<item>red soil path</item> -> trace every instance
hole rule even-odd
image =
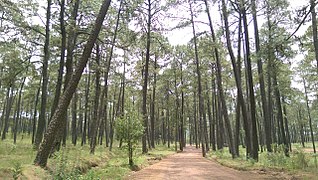
[[[137,172],[133,172],[128,176],[124,179],[145,180],[201,180],[205,179],[212,180],[231,180],[229,179],[238,180],[244,180],[267,179],[295,179],[289,177],[275,176],[267,174],[260,174],[256,172],[246,171],[239,171],[231,168],[225,167],[211,160],[206,159],[201,156],[201,150],[194,147],[188,146],[184,152],[175,154],[168,157],[153,165],[147,167]]]
[[[225,167],[211,160],[203,158],[201,154],[201,150],[194,147],[188,146],[182,153],[178,153],[170,156],[155,164],[147,167],[137,172],[133,172],[128,176],[124,179],[143,180],[171,180],[169,179],[178,180],[198,180],[203,179],[214,180],[212,179],[221,180],[231,180],[229,179],[238,180],[243,179],[241,180],[268,179],[268,180],[275,179],[302,179],[301,177],[297,177],[280,172],[246,171],[239,171],[231,168]]]

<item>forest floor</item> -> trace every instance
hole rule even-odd
[[[302,175],[291,174],[283,172],[271,171],[265,170],[241,171],[227,167],[223,166],[212,160],[207,159],[202,157],[201,153],[201,149],[197,149],[189,145],[183,152],[171,155],[157,163],[147,167],[139,171],[130,173],[125,179],[134,179],[138,180],[147,179],[155,180],[170,179],[180,180],[193,179],[214,179],[223,180],[233,179],[237,180],[242,179],[242,180],[253,179],[309,179],[309,177],[305,177]]]

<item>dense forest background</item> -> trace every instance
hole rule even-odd
[[[96,145],[112,149],[114,142],[120,146],[128,144],[132,156],[132,149],[141,142],[143,154],[161,144],[172,146],[182,151],[186,144],[192,144],[202,148],[202,155],[206,156],[206,152],[228,148],[233,158],[243,156],[257,161],[261,152],[282,152],[288,157],[293,150],[292,143],[300,143],[304,147],[308,144],[316,154],[315,142],[318,137],[318,103],[317,98],[318,52],[316,0],[307,0],[304,6],[291,8],[288,0],[204,0],[198,1],[120,0],[116,1],[86,0],[50,0],[46,1],[26,0],[0,0],[0,133],[2,140],[11,139],[15,144],[19,139],[29,138],[34,150],[38,150],[34,163],[44,167],[49,156],[60,150],[61,146],[82,146],[89,143],[90,153],[94,154]],[[190,39],[187,43],[178,44],[176,37]],[[240,152],[239,147],[245,147],[245,153]]]

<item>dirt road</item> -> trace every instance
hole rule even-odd
[[[185,152],[175,154],[170,156],[155,164],[145,168],[137,172],[134,172],[125,179],[146,180],[189,180],[196,180],[207,179],[211,180],[215,179],[220,180],[228,180],[233,179],[238,180],[243,179],[241,180],[268,179],[277,179],[277,177],[270,176],[263,174],[259,174],[255,172],[245,171],[239,171],[231,168],[225,167],[220,165],[215,162],[208,160],[202,157],[200,150],[190,146],[185,149]]]

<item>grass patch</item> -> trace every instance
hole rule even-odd
[[[232,159],[231,155],[228,150],[229,149],[225,149],[218,151],[208,153],[208,158],[215,160],[222,165],[233,168],[238,170],[251,171],[260,171],[267,172],[265,171],[278,172],[284,172],[288,174],[295,175],[299,175],[311,177],[317,177],[318,175],[317,168],[314,159],[318,157],[312,153],[306,152],[301,148],[298,147],[291,152],[290,153],[290,157],[285,157],[283,150],[275,153],[270,153],[264,152],[259,154],[259,161],[257,162],[252,159],[247,160],[245,155],[245,149],[240,148],[240,157]]]
[[[16,144],[13,144],[13,139],[8,139],[0,142],[0,179],[89,179],[122,179],[133,170],[139,170],[163,158],[164,157],[174,153],[173,149],[169,149],[164,146],[158,146],[146,154],[142,154],[140,146],[136,149],[134,157],[135,166],[132,169],[128,164],[128,155],[126,149],[117,148],[117,142],[114,143],[114,147],[112,152],[103,146],[97,146],[94,155],[90,154],[89,144],[82,146],[78,145],[74,146],[68,141],[66,147],[62,147],[60,151],[56,153],[48,160],[47,171],[37,166],[32,165],[36,155],[36,151],[32,149],[31,138],[32,137],[24,135],[24,139],[19,139]]]
[[[18,139],[16,144],[13,143],[13,139],[8,139],[1,141],[0,146],[0,179],[17,179],[23,177],[23,175],[26,169],[27,169],[26,166],[32,164],[33,161],[35,157],[36,152],[32,149],[31,141],[28,137],[23,139]]]
[[[134,165],[133,169],[129,166],[127,152],[124,150],[118,148],[114,148],[112,152],[112,156],[107,163],[102,166],[100,166],[96,168],[92,168],[92,169],[80,178],[85,179],[92,179],[92,177],[96,178],[97,179],[112,179],[117,180],[122,179],[128,175],[131,171],[134,171],[139,170],[148,166],[154,163],[154,161],[158,161],[165,157],[174,153],[173,149],[169,149],[164,146],[157,146],[156,149],[151,150],[146,154],[142,154],[141,152],[141,148],[137,148],[135,152],[134,158],[134,162],[135,166]]]

